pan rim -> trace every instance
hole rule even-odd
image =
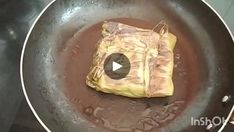
[[[29,38],[36,24],[39,20],[40,18],[51,5],[57,1],[58,0],[52,0],[40,13],[34,21],[30,28],[29,32],[28,32],[23,44],[20,60],[20,76],[21,84],[24,96],[32,112],[36,118],[42,126],[47,132],[51,132],[51,131],[48,127],[42,120],[39,116],[34,108],[31,103],[26,90],[24,81],[23,68],[24,55],[26,46]],[[229,33],[229,34],[231,37],[234,44],[234,37],[229,27],[221,16],[207,1],[203,0],[200,0],[208,7],[213,11],[222,22]],[[218,132],[222,132],[222,131],[225,127],[230,119],[232,114],[234,111],[234,104],[233,106],[227,117],[225,121],[221,127],[218,131]]]
[[[24,56],[26,46],[31,33],[34,28],[36,24],[40,18],[45,12],[56,0],[52,0],[40,13],[36,18],[33,23],[25,39],[22,50],[21,54],[20,63],[20,76],[21,84],[25,98],[32,112],[38,121],[47,132],[51,132],[51,131],[47,126],[42,120],[39,116],[34,108],[31,103],[26,90],[24,82],[23,70],[23,66]]]

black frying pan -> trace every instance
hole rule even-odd
[[[214,11],[213,11],[202,1],[186,0],[93,0],[57,0],[42,14],[29,34],[23,49],[21,64],[21,76],[23,87],[28,103],[40,122],[46,130],[70,132],[92,132],[105,131],[134,132],[149,131],[166,132],[189,131],[193,132],[212,131],[216,131],[226,124],[193,126],[190,120],[205,117],[211,119],[216,116],[227,118],[232,107],[232,102],[231,98],[223,101],[224,97],[230,97],[234,96],[234,88],[233,84],[234,72],[234,47],[232,37],[224,24]],[[174,69],[173,80],[175,87],[175,92],[172,97],[143,99],[135,99],[98,92],[86,86],[85,79],[92,60],[92,56],[97,42],[101,37],[101,25],[104,20],[116,21],[135,26],[145,28],[152,29],[159,21],[163,20],[169,25],[170,31],[177,36],[178,41],[174,51],[175,55],[175,65]]]

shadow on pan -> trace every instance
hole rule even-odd
[[[173,0],[150,0],[146,1],[136,0],[66,0],[68,1],[57,0],[45,11],[37,22],[30,35],[24,49],[22,63],[21,67],[24,87],[27,93],[25,98],[28,98],[33,109],[39,117],[41,122],[47,130],[56,131],[65,131],[69,132],[78,131],[96,132],[111,131],[127,132],[156,131],[160,132],[181,131],[206,131],[207,124],[199,126],[191,122],[191,120],[206,117],[210,119],[217,116],[226,118],[229,113],[232,106],[232,101],[221,103],[224,96],[232,97],[234,93],[232,79],[234,76],[234,55],[234,47],[232,38],[225,26],[215,13],[201,1]],[[101,25],[104,20],[116,21],[139,27],[151,29],[160,21],[163,20],[169,25],[170,31],[176,35],[178,40],[174,53],[175,55],[175,62],[173,80],[175,87],[175,92],[173,96],[164,98],[134,99],[124,97],[101,93],[87,87],[85,81],[97,42],[101,37]],[[215,131],[219,129],[222,124],[211,127],[211,131]]]

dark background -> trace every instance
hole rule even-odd
[[[29,29],[31,25],[37,16],[48,3],[51,0],[0,0],[0,132],[38,132],[44,131],[43,129],[33,115],[27,104],[22,92],[19,74],[19,66],[21,50],[23,45],[24,40]]]

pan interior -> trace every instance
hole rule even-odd
[[[85,83],[86,75],[87,75],[92,61],[92,57],[96,47],[96,45],[101,37],[101,27],[103,22],[100,22],[80,32],[76,33],[65,45],[69,45],[65,51],[60,54],[61,63],[63,74],[65,77],[64,81],[65,85],[65,90],[67,97],[71,99],[71,102],[77,111],[81,112],[85,118],[96,124],[106,128],[118,131],[147,130],[156,129],[154,128],[162,127],[175,119],[188,106],[197,94],[200,89],[199,84],[202,80],[201,74],[199,68],[199,63],[195,50],[191,48],[185,38],[187,37],[180,34],[172,27],[170,28],[172,32],[178,35],[178,41],[174,52],[175,58],[173,80],[175,87],[175,92],[172,97],[158,98],[149,98],[135,99],[98,92],[88,87]],[[110,21],[114,21],[148,29],[152,29],[157,23],[152,23],[138,19],[120,18],[118,19],[107,20]]]
[[[43,15],[35,26],[25,49],[23,67],[24,81],[27,93],[34,108],[45,124],[53,131],[88,131],[92,132],[101,131],[149,131],[179,131],[183,130],[198,131],[204,129],[204,127],[191,127],[191,117],[197,118],[201,116],[214,116],[223,111],[225,107],[219,102],[224,95],[230,94],[231,83],[234,73],[234,61],[227,59],[231,56],[234,57],[234,48],[230,36],[223,25],[214,13],[200,1],[180,1],[150,0],[146,1],[138,0],[69,0],[65,1],[61,0],[57,0]],[[92,57],[98,41],[101,37],[101,25],[104,20],[116,21],[142,28],[152,29],[159,21],[164,20],[168,24],[171,32],[177,36],[178,40],[174,52],[175,63],[174,66],[173,81],[175,88],[174,96],[165,98],[135,99],[98,92],[88,87],[85,83],[86,76],[92,61]]]

